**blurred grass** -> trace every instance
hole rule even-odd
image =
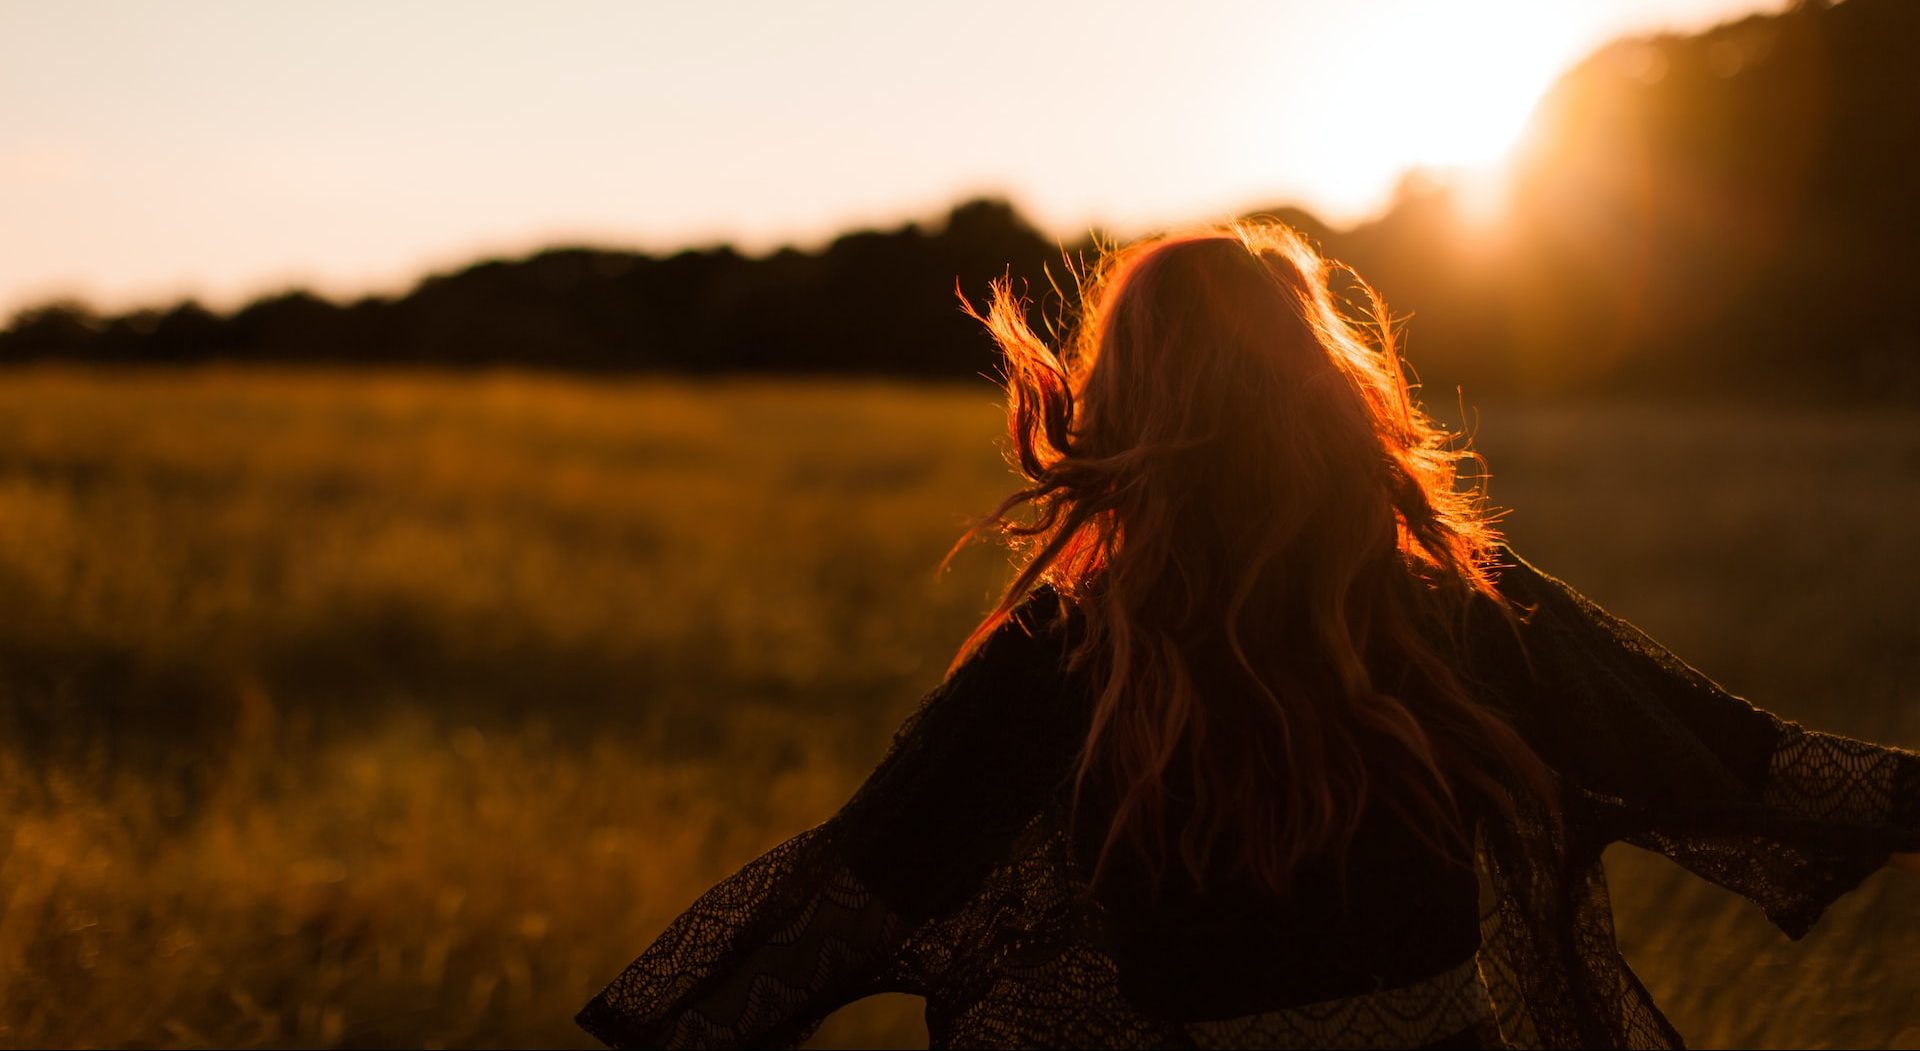
[[[0,383],[0,851],[0,1043],[43,1045],[511,1046],[583,1043],[570,1014],[705,886],[764,848],[827,815],[857,782],[1004,577],[1004,557],[978,549],[937,580],[932,569],[969,516],[990,506],[1012,481],[992,450],[998,415],[990,389],[865,383],[588,383],[524,375],[269,371],[93,372],[49,368],[10,372]],[[1755,702],[1822,728],[1914,745],[1920,566],[1907,547],[1920,502],[1920,417],[1899,413],[1580,404],[1487,408],[1480,431],[1516,546]],[[1920,1041],[1904,935],[1920,928],[1920,882],[1878,874],[1797,946],[1776,935],[1753,908],[1642,855],[1611,855],[1623,949],[1693,1043],[1885,1046]],[[878,1046],[924,1038],[909,1000],[837,1015],[818,1043]]]

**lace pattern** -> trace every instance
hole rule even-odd
[[[871,979],[889,947],[898,941],[900,921],[847,870],[830,860],[829,835],[824,827],[807,831],[768,852],[710,890],[668,927],[655,943],[579,1013],[581,1027],[611,1046],[736,1047],[764,1043],[798,1046],[833,1008],[884,987]]]
[[[1681,1047],[1681,1040],[1617,951],[1601,850],[1622,839],[1656,851],[1757,903],[1790,937],[1801,935],[1827,905],[1897,850],[1920,850],[1920,754],[1806,730],[1746,704],[1562,584],[1515,559],[1500,586],[1531,611],[1521,648],[1502,649],[1502,624],[1475,641],[1475,677],[1562,778],[1559,806],[1518,795],[1514,814],[1481,823],[1478,956],[1405,986],[1218,1020],[1159,1016],[1128,998],[1108,921],[1075,862],[1055,785],[1079,732],[1070,725],[1046,726],[1059,680],[1042,676],[1060,647],[1015,634],[985,649],[988,658],[932,693],[869,782],[841,814],[768,852],[705,894],[580,1013],[581,1025],[613,1046],[797,1046],[833,1008],[877,991],[922,994],[933,1046],[1230,1047],[1537,1046]]]
[[[1839,736],[1793,727],[1771,755],[1764,797],[1767,807],[1814,821],[1871,825],[1890,822],[1914,824],[1913,802],[1920,797],[1915,784],[1920,775],[1920,755]]]
[[[1413,985],[1225,1021],[1189,1023],[1184,1029],[1196,1048],[1406,1048],[1435,1044],[1461,1034],[1490,1035],[1498,1032],[1493,1003],[1477,959],[1469,959],[1456,967]]]

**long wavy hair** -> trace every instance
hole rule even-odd
[[[1089,670],[1095,699],[1072,790],[1076,816],[1090,778],[1106,778],[1114,804],[1094,878],[1123,843],[1144,857],[1157,884],[1175,857],[1198,886],[1223,864],[1278,892],[1306,858],[1345,855],[1370,805],[1382,803],[1442,854],[1465,861],[1471,834],[1463,815],[1469,794],[1511,808],[1510,783],[1554,799],[1546,767],[1508,723],[1475,699],[1455,668],[1470,604],[1484,598],[1511,617],[1491,578],[1498,536],[1479,489],[1462,488],[1458,463],[1473,456],[1414,404],[1385,304],[1351,269],[1329,263],[1296,232],[1276,222],[1244,222],[1147,240],[1108,253],[1078,280],[1079,304],[1053,347],[1029,326],[1026,299],[998,280],[984,315],[962,297],[963,309],[988,327],[1003,353],[1011,461],[1028,481],[960,539],[1000,530],[1023,555],[1014,581],[955,657],[956,668],[1043,582],[1085,618],[1068,663]],[[1363,307],[1350,317],[1328,282],[1342,274]]]

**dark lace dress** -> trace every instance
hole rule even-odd
[[[836,815],[758,858],[705,894],[578,1015],[581,1026],[612,1046],[797,1046],[835,1008],[879,991],[921,994],[933,1047],[1678,1047],[1682,1042],[1617,951],[1600,852],[1612,841],[1644,846],[1753,901],[1790,937],[1800,938],[1830,903],[1900,851],[1920,850],[1920,754],[1811,731],[1750,706],[1554,579],[1509,555],[1500,590],[1532,613],[1517,638],[1496,615],[1471,630],[1465,670],[1553,767],[1561,781],[1563,822],[1556,826],[1537,801],[1523,799],[1519,820],[1482,818],[1474,869],[1428,855],[1404,829],[1370,816],[1344,873],[1308,869],[1285,900],[1231,887],[1130,897],[1127,878],[1088,888],[1087,844],[1069,831],[1064,789],[1086,727],[1086,690],[1062,669],[1069,620],[1044,590],[918,708],[868,781]]]

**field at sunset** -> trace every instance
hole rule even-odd
[[[1005,577],[1005,555],[978,547],[937,577],[934,566],[968,520],[1008,490],[991,387],[840,381],[577,381],[523,374],[219,368],[166,371],[22,367],[0,384],[0,1045],[585,1046],[571,1014],[710,882],[834,810],[873,762]],[[1514,546],[1755,702],[1821,728],[1920,746],[1920,563],[1908,550],[1920,511],[1920,413],[1896,408],[1718,408],[1640,400],[1481,405],[1476,425]],[[1920,1043],[1912,937],[1920,928],[1920,877],[1882,872],[1840,903],[1803,943],[1788,943],[1750,906],[1627,847],[1609,855],[1623,951],[1693,1045],[1893,1046]],[[816,1044],[873,1046],[924,1039],[913,1004],[897,997],[832,1019]]]

